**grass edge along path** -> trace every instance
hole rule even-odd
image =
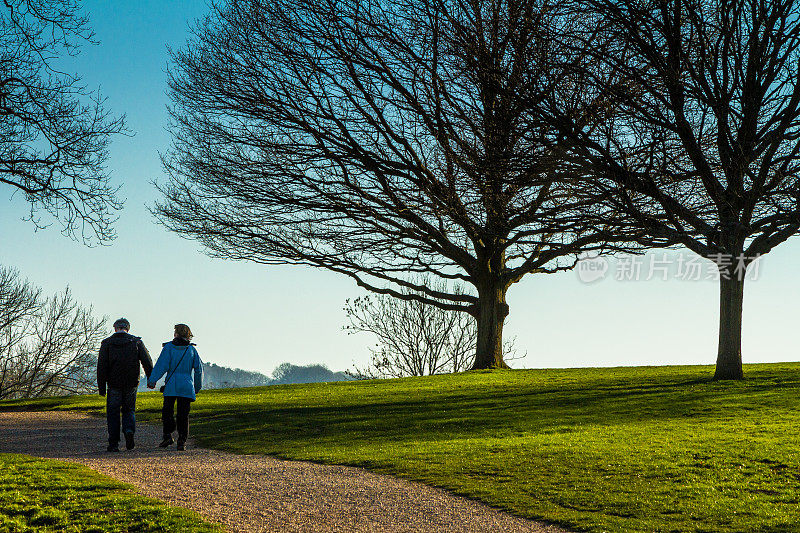
[[[794,436],[800,434],[800,365],[792,363],[745,365],[746,380],[739,382],[711,382],[712,366],[637,367],[476,372],[421,378],[204,391],[192,407],[192,433],[201,445],[232,452],[268,454],[284,458],[358,466],[438,486],[523,516],[590,531],[739,531],[759,532],[800,531],[800,443]],[[101,397],[76,397],[23,402],[0,402],[0,409],[73,409],[102,412]],[[158,419],[160,395],[142,393],[138,409],[143,418]]]
[[[100,474],[84,466],[62,461],[38,458],[17,454],[0,454],[0,533],[43,532],[78,532],[95,533],[118,532],[223,532],[222,526],[206,522],[196,513],[182,508],[169,506],[163,502],[137,494],[132,487]]]

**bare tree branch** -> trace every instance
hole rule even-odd
[[[0,184],[23,196],[30,205],[30,220],[39,228],[49,225],[42,213],[61,223],[64,234],[90,244],[114,239],[113,223],[123,202],[117,197],[118,188],[112,186],[104,166],[108,156],[107,147],[110,136],[124,131],[123,118],[113,118],[103,107],[104,101],[98,94],[87,91],[78,76],[59,71],[56,66],[60,56],[77,54],[81,43],[93,41],[93,35],[75,0],[6,0],[0,8]]]

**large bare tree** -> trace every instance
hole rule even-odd
[[[30,205],[30,218],[39,228],[49,223],[41,214],[60,221],[65,234],[91,242],[102,242],[113,238],[114,213],[121,208],[121,202],[104,169],[109,137],[123,130],[123,119],[109,116],[99,95],[86,91],[78,76],[63,72],[64,58],[76,54],[81,43],[94,41],[87,19],[81,15],[78,0],[4,0],[0,8],[0,184],[12,193],[21,194]]]
[[[527,274],[553,272],[572,267],[578,252],[617,247],[627,233],[606,217],[598,225],[585,225],[582,212],[600,210],[599,198],[566,192],[559,183],[577,178],[560,170],[560,159],[541,142],[546,134],[533,111],[553,81],[542,59],[550,52],[549,3],[545,0],[386,0],[234,0],[212,6],[213,13],[198,25],[186,49],[175,53],[170,80],[174,143],[164,162],[171,179],[161,188],[166,198],[154,208],[155,215],[170,229],[202,243],[210,255],[270,264],[302,264],[342,273],[370,291],[471,314],[477,321],[475,368],[504,367],[502,334],[508,288]],[[451,288],[463,282],[467,294]],[[414,281],[422,274],[430,283]],[[451,289],[436,288],[444,280]]]
[[[720,281],[720,316],[716,379],[742,379],[741,335],[744,275],[751,262],[797,233],[800,228],[800,70],[800,3],[790,0],[591,0],[575,3],[561,34],[566,49],[572,49],[570,69],[564,69],[565,87],[581,86],[580,98],[556,90],[546,111],[571,148],[565,160],[596,176],[595,185],[612,190],[617,209],[650,234],[665,237],[718,264]]]

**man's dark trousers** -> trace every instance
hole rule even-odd
[[[135,432],[135,408],[137,391],[137,387],[127,388],[122,389],[109,387],[107,391],[107,399],[106,403],[107,421],[110,445],[116,445],[120,439],[120,418],[123,433]]]

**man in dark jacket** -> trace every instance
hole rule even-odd
[[[97,372],[99,395],[106,396],[109,442],[107,450],[111,452],[119,451],[118,444],[120,437],[120,417],[128,451],[134,448],[135,416],[135,404],[140,375],[139,368],[140,364],[149,378],[154,366],[148,351],[140,338],[129,334],[130,324],[127,319],[121,318],[114,322],[114,335],[102,341],[99,353]]]

